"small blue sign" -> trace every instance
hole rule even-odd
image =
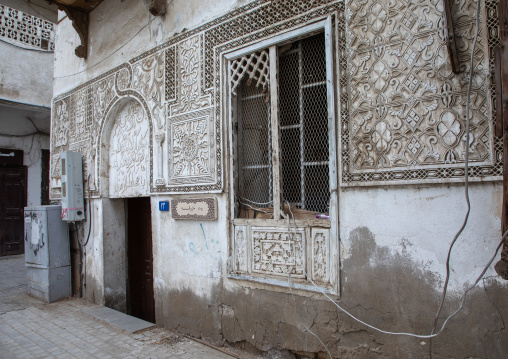
[[[162,211],[169,211],[169,201],[159,201],[159,210]]]

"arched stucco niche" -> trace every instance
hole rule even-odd
[[[140,197],[149,195],[150,175],[150,159],[151,133],[150,122],[144,107],[139,100],[133,97],[124,97],[119,100],[111,107],[101,132],[101,169],[100,173],[101,183],[101,196],[112,198]]]
[[[100,188],[101,198],[97,205],[100,207],[100,219],[95,225],[99,231],[102,242],[102,276],[104,292],[103,305],[124,312],[128,312],[127,264],[127,207],[124,198],[149,196],[151,131],[150,120],[141,101],[134,97],[127,96],[120,99],[112,105],[106,116],[100,134]]]

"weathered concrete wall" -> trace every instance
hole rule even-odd
[[[155,300],[157,324],[218,343],[224,342],[273,353],[285,350],[310,357],[327,357],[326,350],[308,328],[321,339],[335,358],[427,358],[429,340],[380,334],[352,320],[319,293],[294,290],[293,295],[286,287],[228,278],[231,221],[229,217],[230,187],[226,183],[221,193],[194,194],[151,194]],[[445,275],[445,263],[448,246],[463,220],[466,211],[462,184],[448,184],[445,179],[439,184],[410,184],[340,189],[338,210],[340,253],[340,304],[361,319],[384,330],[429,334],[438,308]],[[243,4],[231,1],[195,3],[175,0],[170,5],[166,16],[154,20],[131,40],[135,33],[150,21],[144,3],[132,0],[122,1],[103,1],[91,16],[91,46],[88,60],[75,59],[73,52],[78,43],[69,21],[65,18],[59,24],[57,41],[60,46],[56,58],[55,97],[162,43],[185,29],[190,30]],[[433,358],[501,358],[508,349],[503,319],[508,316],[508,306],[504,299],[508,293],[508,287],[489,269],[486,279],[471,293],[463,311],[451,321],[442,335],[433,341]],[[470,185],[472,209],[468,226],[454,248],[451,261],[452,271],[449,296],[442,314],[443,319],[456,308],[461,294],[475,279],[492,255],[500,238],[499,223],[502,187],[498,181],[484,182]],[[87,248],[87,298],[121,308],[122,286],[125,261],[121,263],[121,235],[115,234],[116,241],[110,241],[107,228],[122,229],[122,209],[115,213],[115,206],[107,198],[93,199],[93,232]],[[159,211],[157,204],[161,201],[204,197],[217,197],[218,219],[214,221],[173,220],[170,212]],[[222,123],[223,139],[227,143],[227,123]],[[228,183],[229,164],[225,164],[225,179]],[[72,77],[61,77],[77,72],[82,72]],[[228,145],[221,149],[227,153]]]
[[[31,51],[0,41],[0,62],[2,65],[0,68],[0,99],[4,99],[17,102],[40,105],[50,107],[53,90],[53,68],[54,52]],[[25,2],[17,1],[1,0],[0,4],[22,11],[28,14],[42,18],[42,16],[52,21],[56,21],[56,10],[54,6],[47,10],[43,7],[37,6],[37,2],[30,7]],[[42,0],[40,6],[45,4]],[[39,12],[38,14],[34,9],[35,7]]]
[[[103,199],[93,199],[91,205],[92,214],[87,213],[87,218],[91,218],[92,222],[90,237],[88,243],[84,246],[83,265],[84,283],[83,294],[85,298],[98,304],[105,305],[105,288],[104,270],[105,266],[104,261],[104,222],[108,222],[104,217]],[[86,224],[85,236],[88,237],[88,222]],[[109,201],[107,198],[105,201]]]
[[[83,83],[166,41],[170,37],[211,20],[250,1],[244,0],[223,0],[219,1],[175,0],[167,3],[167,13],[163,16],[154,18],[148,11],[148,1],[128,0],[108,0],[103,2],[90,14],[89,43],[89,54],[86,60],[79,59],[74,56],[74,49],[80,44],[80,40],[67,17],[61,13],[56,35],[59,50],[55,53],[54,96],[75,88],[77,83]]]
[[[126,230],[125,223],[126,219],[125,206],[125,201],[122,199],[108,199],[104,198],[102,201],[103,209],[103,236],[104,284],[104,295],[105,305],[109,307],[120,311],[125,312],[127,307],[126,298],[127,289],[126,287],[127,279],[127,263]]]

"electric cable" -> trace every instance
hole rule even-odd
[[[40,7],[44,9],[49,10],[49,9],[44,7],[37,4],[32,3],[30,0],[25,0],[26,4],[31,8],[39,15],[45,20],[50,22],[53,23],[55,23],[54,22],[45,16],[32,6],[32,5]]]
[[[89,216],[89,229],[87,239],[85,243],[81,245],[84,246],[82,247],[86,246],[89,240],[91,231],[92,216],[91,207],[90,188],[89,180],[91,175],[92,174],[88,174],[87,180],[88,192],[88,198]]]
[[[457,310],[447,317],[437,333],[432,333],[429,335],[422,335],[404,332],[396,332],[386,331],[369,324],[356,317],[341,306],[327,294],[311,279],[305,270],[305,268],[302,268],[304,274],[307,280],[309,280],[316,289],[320,292],[340,310],[356,321],[372,329],[385,334],[407,336],[425,339],[429,339],[439,336],[445,328],[449,320],[459,313],[463,308],[467,295],[479,282],[481,280],[492,263],[497,256],[498,252],[508,235],[508,230],[503,235],[501,240],[496,248],[495,253],[485,266],[473,285],[467,288],[462,296],[460,305]],[[293,215],[293,225],[296,233],[296,223]],[[290,276],[288,276],[288,285],[291,292]],[[290,233],[292,232],[288,229]]]
[[[293,301],[294,301],[295,315],[298,319],[305,329],[307,331],[316,338],[325,349],[331,359],[333,359],[332,355],[327,347],[317,334],[316,334],[309,328],[305,324],[301,319],[299,313],[297,316],[297,306],[296,299],[293,293],[291,285],[291,275],[294,269],[294,264],[288,272],[288,287],[290,291]],[[295,231],[296,234],[296,223],[294,219],[294,215],[291,209],[289,202],[285,201],[287,203],[289,211],[293,220]],[[290,219],[287,215],[288,225],[288,234],[292,236],[294,242],[294,234],[292,235],[290,228]]]
[[[306,277],[321,293],[333,303],[336,307],[356,321],[372,329],[385,334],[396,335],[408,336],[413,337],[424,339],[428,339],[436,337],[444,330],[449,320],[461,311],[465,302],[468,292],[474,288],[482,278],[496,257],[505,239],[508,235],[508,231],[506,231],[503,236],[497,247],[493,256],[486,265],[481,273],[478,277],[474,284],[467,288],[462,297],[460,306],[457,310],[447,317],[438,332],[428,335],[422,335],[410,333],[402,332],[392,332],[383,330],[367,323],[359,319],[343,308],[334,300],[323,291],[321,287],[317,286],[315,282],[310,278],[305,270],[303,270]]]
[[[475,35],[473,41],[470,59],[470,67],[467,92],[466,105],[466,137],[465,152],[464,177],[465,187],[464,185],[466,204],[467,202],[467,211],[462,225],[449,246],[446,263],[446,277],[443,289],[442,299],[436,315],[431,333],[434,333],[437,327],[438,320],[446,298],[450,275],[450,261],[452,249],[457,240],[462,233],[467,224],[471,208],[469,194],[469,152],[470,130],[470,115],[471,95],[474,67],[474,56],[480,25],[480,18],[481,0],[478,0],[477,5]],[[429,340],[429,357],[432,359],[432,342]]]

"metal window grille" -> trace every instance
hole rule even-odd
[[[314,212],[328,213],[330,196],[329,173],[329,149],[325,43],[323,33],[278,47],[278,78],[269,81],[278,81],[279,115],[279,133],[272,134],[269,98],[263,88],[244,80],[239,88],[237,109],[238,117],[238,190],[240,205],[250,204],[259,207],[271,207],[272,196],[282,196],[284,203],[289,203],[291,207]],[[271,135],[277,136],[281,154],[281,188],[273,188],[273,172],[279,170],[272,167]]]
[[[239,176],[239,191],[240,201],[247,201],[247,205],[251,204],[256,206],[265,207],[270,207],[273,198],[271,148],[270,111],[270,104],[266,100],[267,96],[262,87],[257,87],[254,82],[247,84],[246,80],[241,86],[239,96],[238,111],[241,115],[238,127],[238,148]]]

